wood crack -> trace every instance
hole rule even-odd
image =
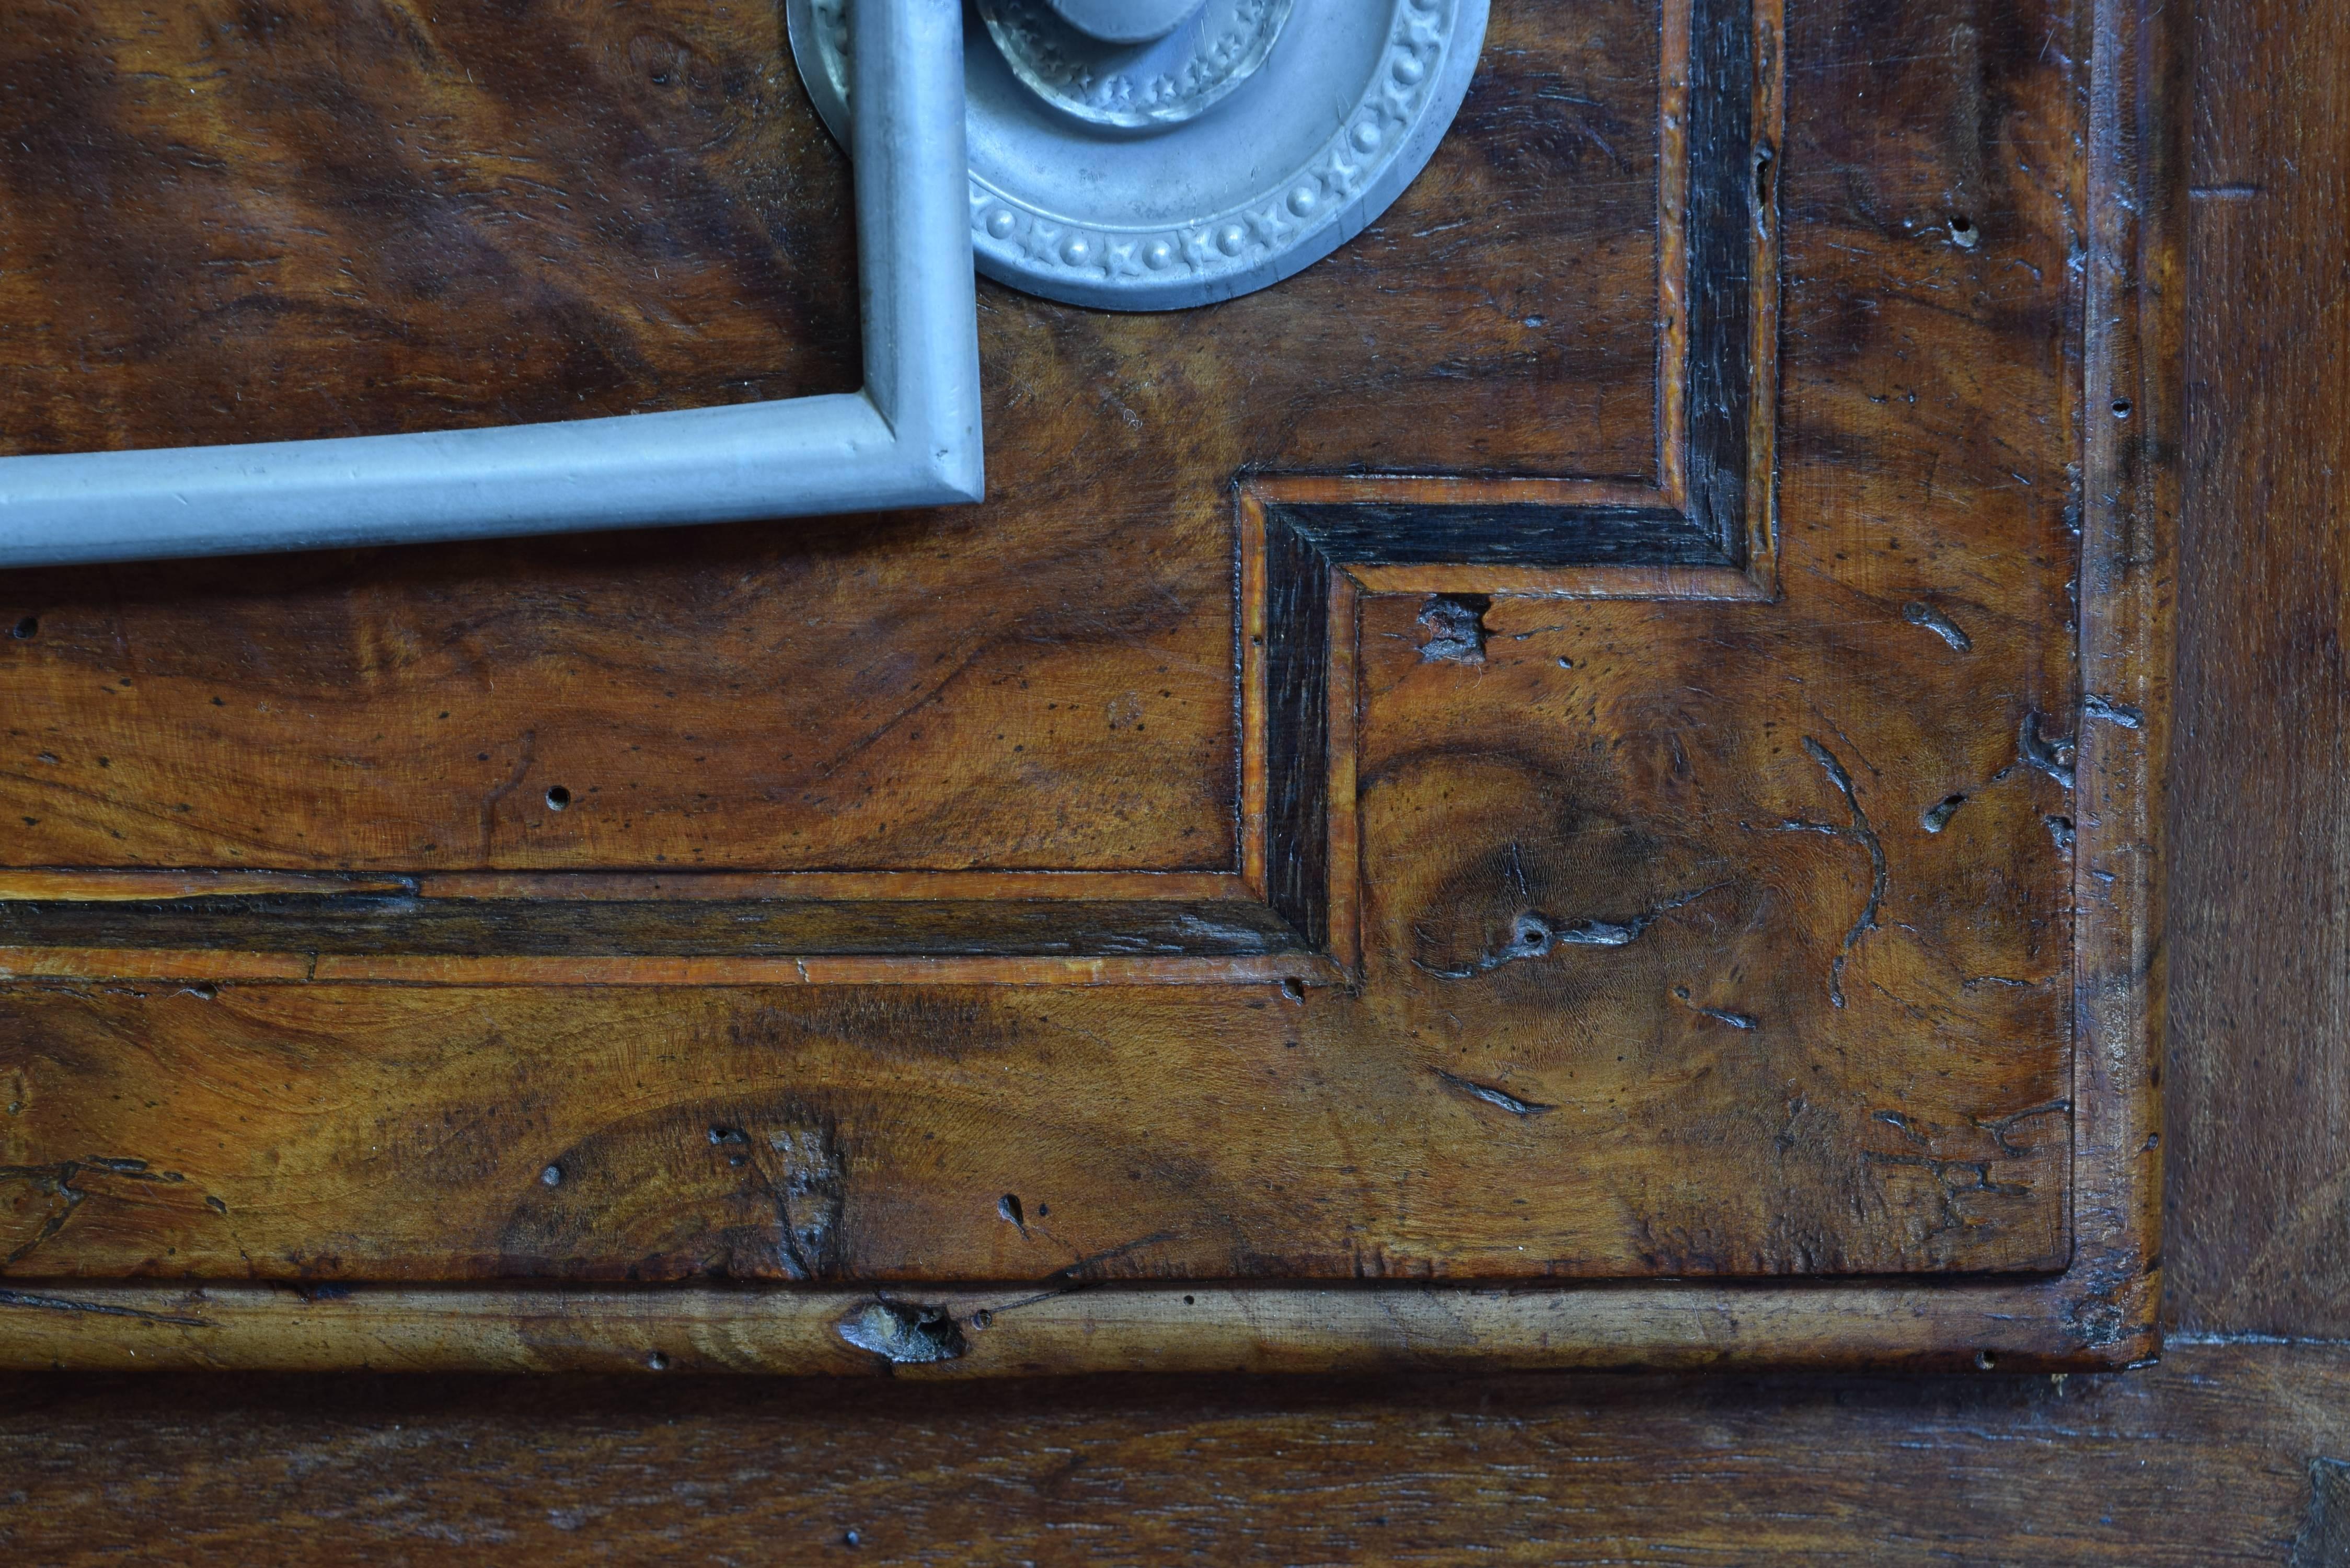
[[[22,1181],[57,1202],[31,1237],[10,1251],[0,1266],[13,1266],[60,1233],[89,1194],[74,1183],[85,1174],[172,1186],[185,1180],[179,1171],[153,1171],[147,1161],[130,1158],[87,1156],[82,1158],[43,1165],[0,1167],[0,1182]]]
[[[1510,940],[1498,950],[1483,954],[1465,967],[1440,969],[1413,956],[1413,966],[1443,980],[1465,980],[1482,976],[1512,962],[1547,957],[1557,947],[1575,946],[1617,948],[1630,945],[1663,916],[1692,904],[1726,885],[1718,882],[1669,899],[1644,912],[1617,919],[1595,918],[1563,923],[1537,912],[1522,913],[1513,924]]]
[[[1459,1092],[1519,1116],[1539,1116],[1555,1109],[1555,1106],[1523,1100],[1499,1088],[1470,1079],[1440,1068],[1430,1068],[1435,1075],[1449,1086]]]
[[[1856,784],[1840,761],[1819,741],[1807,735],[1803,742],[1805,752],[1821,766],[1852,814],[1853,821],[1849,827],[1793,820],[1782,823],[1782,831],[1809,831],[1859,843],[1869,857],[1871,875],[1869,891],[1862,909],[1844,937],[1830,969],[1830,998],[1834,1007],[1844,1009],[1847,1002],[1842,982],[1848,959],[1861,938],[1879,927],[1878,918],[1889,883],[1888,861],[1883,844],[1857,797]]]
[[[120,1317],[174,1326],[210,1328],[219,1326],[213,1320],[185,1314],[162,1313],[109,1303],[0,1289],[0,1307]]]

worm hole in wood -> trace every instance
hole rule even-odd
[[[1419,650],[1422,660],[1483,663],[1488,632],[1482,618],[1492,602],[1486,595],[1440,595],[1430,597],[1417,619],[1426,635]]]

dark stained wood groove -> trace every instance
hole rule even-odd
[[[1773,223],[1775,186],[1769,177],[1777,152],[1755,125],[1758,35],[1753,0],[1695,0],[1689,99],[1689,387],[1686,410],[1690,519],[1735,566],[1748,566],[1748,496],[1752,486],[1769,483],[1769,475],[1755,473],[1750,441],[1756,404],[1775,402],[1777,385],[1759,385],[1752,356],[1756,283],[1775,290],[1776,279],[1756,279],[1755,254]]]
[[[1262,901],[1008,899],[920,900],[594,900],[425,898],[360,895],[341,897],[213,898],[149,903],[88,902],[0,903],[0,948],[244,950],[338,955],[659,957],[903,956],[1201,957],[1260,956],[1304,951],[1296,932]]]
[[[1329,607],[1333,569],[1328,556],[1300,529],[1275,527],[1268,517],[1264,533],[1266,727],[1267,806],[1265,823],[1268,903],[1317,948],[1328,939],[1329,829],[1330,805],[1326,761],[1330,730],[1328,701],[1333,646]]]

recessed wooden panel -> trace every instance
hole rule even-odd
[[[1219,523],[1166,540],[1039,524],[1013,539],[951,513],[931,522],[794,524],[655,536],[21,576],[0,590],[39,622],[37,638],[8,641],[6,806],[15,865],[380,869],[1195,869],[1230,867],[1234,857],[1230,548]]]
[[[1117,318],[982,286],[992,503],[968,514],[693,531],[692,535],[16,576],[0,587],[0,618],[37,617],[39,639],[2,644],[10,691],[0,783],[11,864],[130,867],[1209,869],[1235,863],[1231,475],[1247,464],[1658,475],[1660,386],[1659,145],[1665,134],[1656,0],[1607,0],[1563,31],[1503,7],[1458,133],[1379,225],[1291,285],[1201,312]],[[526,6],[440,16],[399,5],[327,1],[274,11],[199,5],[157,34],[134,8],[86,7],[18,36],[25,134],[66,142],[61,115],[99,121],[104,133],[12,165],[0,244],[21,258],[0,301],[0,389],[30,414],[0,437],[19,452],[320,435],[583,416],[846,388],[856,355],[845,168],[793,77],[775,15],[761,8]]]
[[[1332,1358],[1421,1312],[1538,1361],[1704,1353],[1900,1355],[1983,1345],[2054,1364],[2134,1355],[2148,1320],[2149,746],[2159,738],[2164,503],[2164,317],[2129,292],[2164,284],[2160,152],[2121,135],[2139,46],[2102,3],[1911,7],[1503,3],[1471,104],[1428,174],[1373,232],[1288,285],[1199,313],[1120,318],[981,288],[993,500],[965,512],[602,540],[13,576],[5,805],[25,824],[0,886],[6,1271],[192,1345],[254,1344],[260,1280],[350,1288],[350,1324],[302,1331],[348,1355],[437,1320],[471,1344],[502,1299],[589,1358],[652,1355],[675,1314],[712,1325],[726,1365],[1128,1366],[1171,1333],[1170,1366],[1260,1366],[1267,1333]],[[707,1289],[712,1279],[784,1291],[763,1329]],[[778,199],[796,223],[839,221],[809,190]],[[598,27],[525,8],[494,29]]]

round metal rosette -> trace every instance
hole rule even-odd
[[[978,270],[1007,286],[1065,302],[1118,310],[1165,310],[1211,304],[1264,287],[1308,266],[1372,223],[1427,163],[1465,97],[1483,39],[1488,0],[1209,0],[1169,35],[1137,45],[1112,45],[1071,27],[1048,0],[975,0],[980,21],[966,36],[971,225]],[[792,47],[813,101],[837,139],[848,146],[847,0],[785,0]]]
[[[1294,9],[1294,0],[1205,0],[1155,37],[1132,41],[1107,40],[1077,25],[1072,16],[1085,16],[1076,0],[977,0],[989,38],[1020,82],[1064,114],[1098,125],[1133,130],[1166,128],[1199,117],[1248,82],[1267,62]],[[1116,21],[1086,17],[1095,29]]]

